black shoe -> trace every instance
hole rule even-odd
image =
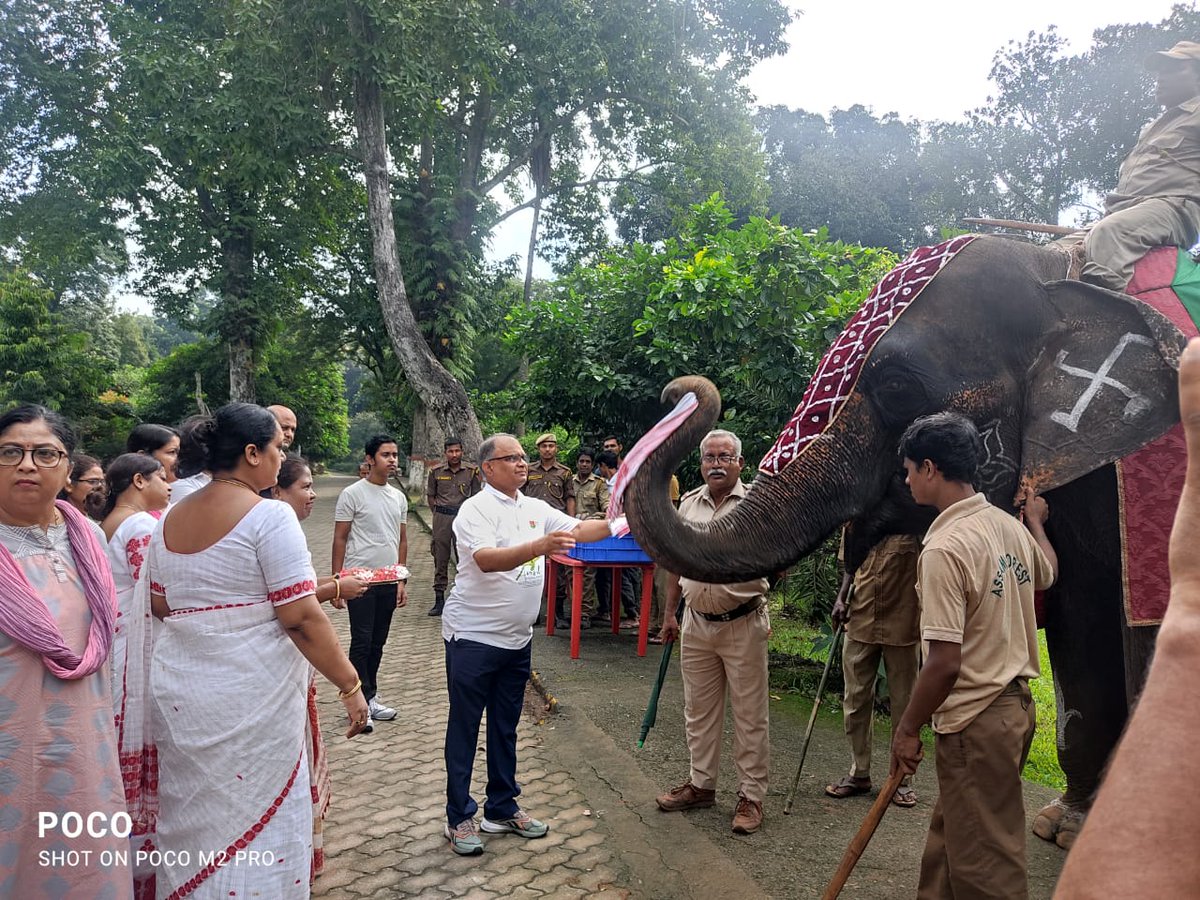
[[[442,615],[444,606],[444,591],[435,590],[435,601],[433,606],[426,615],[433,617],[439,617]]]
[[[561,617],[556,617],[555,624],[555,629],[569,629],[571,624],[569,620]]]

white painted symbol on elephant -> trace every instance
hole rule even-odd
[[[1016,472],[1018,467],[1015,459],[1008,454],[1000,429],[1000,419],[993,419],[979,429],[984,451],[984,459],[979,468],[981,475],[980,486],[986,493],[1003,483],[1011,473]]]
[[[1066,364],[1067,350],[1059,350],[1054,365],[1066,374],[1088,379],[1089,384],[1077,400],[1069,414],[1059,410],[1051,413],[1050,419],[1075,433],[1082,416],[1104,386],[1116,388],[1128,398],[1122,417],[1128,422],[1151,409],[1150,399],[1108,375],[1126,348],[1133,343],[1153,347],[1154,343],[1149,337],[1127,332],[1119,340],[1096,372]]]

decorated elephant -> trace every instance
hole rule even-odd
[[[1013,511],[1013,499],[1026,483],[1045,494],[1052,514],[1046,527],[1059,556],[1061,577],[1045,598],[1045,622],[1058,702],[1058,752],[1069,785],[1062,799],[1043,810],[1033,828],[1040,836],[1070,846],[1143,677],[1167,593],[1166,537],[1182,477],[1182,444],[1173,444],[1178,422],[1176,368],[1186,338],[1171,318],[1125,295],[1066,279],[1066,257],[1057,251],[997,237],[967,236],[916,252],[883,280],[825,355],[794,417],[762,463],[751,491],[734,512],[704,527],[682,521],[667,499],[670,474],[718,419],[721,401],[713,385],[699,377],[678,378],[663,391],[668,403],[694,391],[699,406],[643,461],[624,498],[630,527],[643,548],[667,570],[705,581],[736,582],[780,571],[812,551],[841,524],[851,522],[846,564],[853,569],[876,540],[888,533],[923,533],[934,513],[912,503],[896,453],[898,438],[912,419],[947,408],[971,416],[984,438],[985,454],[978,485],[992,503]],[[1150,443],[1157,453],[1139,469],[1121,473],[1122,459]],[[1123,503],[1155,516],[1130,532]],[[1141,576],[1140,597],[1131,599],[1129,585]]]

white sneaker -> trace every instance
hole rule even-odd
[[[374,724],[373,718],[369,715],[360,733],[361,734],[369,734],[373,732]]]
[[[386,706],[379,702],[377,698],[372,698],[368,703],[369,717],[375,720],[382,721],[390,721],[396,718],[396,710]]]

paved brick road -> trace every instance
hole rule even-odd
[[[387,897],[443,898],[626,897],[627,870],[615,864],[603,830],[564,765],[551,757],[531,716],[519,728],[518,755],[523,807],[552,826],[548,837],[531,842],[512,835],[484,836],[486,851],[482,857],[460,858],[452,854],[442,833],[445,798],[443,752],[447,705],[440,621],[425,615],[431,603],[432,562],[427,536],[418,519],[409,518],[409,566],[413,574],[411,604],[395,616],[379,679],[379,698],[398,710],[395,722],[377,724],[373,734],[345,740],[342,708],[331,685],[320,683],[320,709],[332,774],[332,808],[325,824],[326,871],[315,886],[314,895],[330,898]],[[318,573],[328,572],[332,534],[332,512],[337,494],[352,479],[330,476],[319,479],[319,499],[305,527]],[[348,620],[344,613],[330,610],[343,646],[349,647]],[[474,794],[483,797],[484,763],[482,728]]]

